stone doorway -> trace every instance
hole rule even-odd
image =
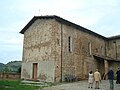
[[[104,60],[102,59],[103,60],[100,59],[98,60],[97,61],[97,66],[99,71],[101,75],[102,80],[103,78],[105,73],[105,69]]]
[[[101,75],[102,80],[103,79],[105,72],[105,63],[104,59],[99,57],[95,56],[96,68],[98,68],[99,71]]]

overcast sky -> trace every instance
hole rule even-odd
[[[0,62],[5,63],[16,60],[22,60],[22,53],[23,45],[22,47],[23,41],[23,34],[18,33],[22,30],[22,28],[34,17],[32,16],[45,15],[57,15],[72,22],[82,26],[91,30],[101,35],[108,37],[118,35],[120,35],[120,0],[0,0]]]

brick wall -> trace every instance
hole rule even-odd
[[[20,79],[21,75],[20,73],[0,73],[0,79]]]

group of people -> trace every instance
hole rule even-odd
[[[88,88],[93,88],[93,83],[95,80],[95,89],[99,89],[99,82],[101,82],[101,76],[99,72],[98,73],[98,69],[97,68],[95,72],[94,75],[92,71],[90,71],[88,81],[89,85]]]
[[[101,81],[101,76],[99,71],[98,70],[97,68],[96,71],[93,73],[91,70],[89,73],[88,84],[89,82],[88,88],[93,88],[93,83],[95,80],[95,89],[99,89],[99,84]],[[113,90],[114,88],[114,80],[113,82],[114,78],[114,72],[112,68],[113,67],[111,67],[108,72],[105,76],[106,76],[107,74],[110,85],[110,90]],[[119,67],[116,73],[117,77],[116,75],[116,84],[120,84],[120,69]]]

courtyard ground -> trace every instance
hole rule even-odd
[[[55,86],[50,87],[46,87],[41,90],[110,90],[109,87],[109,81],[107,80],[102,80],[102,82],[100,84],[100,89],[95,89],[94,84],[92,89],[90,88],[88,88],[88,84],[87,80],[82,81],[69,83],[61,83]],[[114,90],[120,90],[120,84],[116,84],[114,80]]]

